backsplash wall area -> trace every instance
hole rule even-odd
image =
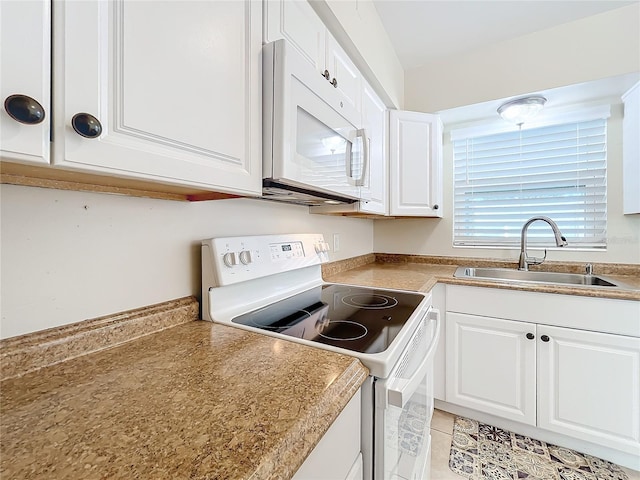
[[[8,185],[1,185],[1,306],[0,337],[4,338],[84,320],[190,295],[200,296],[200,240],[208,237],[299,232],[324,234],[327,241],[332,243],[334,233],[340,233],[340,250],[330,254],[333,261],[373,252],[373,228],[371,220],[311,215],[306,207],[249,199],[236,199],[192,203]]]

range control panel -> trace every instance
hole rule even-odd
[[[203,280],[208,273],[214,284],[208,286],[221,286],[323,263],[329,260],[329,247],[321,234],[291,234],[287,235],[271,235],[236,237],[226,237],[209,239],[202,241],[202,256]]]
[[[271,261],[289,260],[296,258],[304,258],[304,249],[301,241],[296,241],[294,242],[290,242],[270,244]]]

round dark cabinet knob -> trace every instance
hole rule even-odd
[[[433,207],[434,210],[438,210],[439,209],[439,205],[437,204],[436,203]]]
[[[550,338],[550,337],[546,335],[542,335],[541,338],[542,341],[545,342],[549,342]]]
[[[532,340],[536,337],[535,336],[533,333],[527,333],[526,336],[527,339]]]
[[[74,115],[71,122],[74,130],[80,135],[87,138],[96,138],[100,136],[102,132],[102,127],[100,121],[92,115],[87,113],[79,113]]]
[[[34,99],[26,95],[18,94],[7,96],[4,103],[4,107],[10,117],[17,121],[17,122],[29,125],[35,125],[41,123],[45,117],[45,111],[41,104]]]

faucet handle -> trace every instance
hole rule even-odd
[[[591,263],[587,263],[585,267],[586,276],[587,275],[592,275],[593,273],[593,266]]]
[[[544,250],[544,255],[542,258],[536,257],[527,257],[526,260],[527,264],[532,265],[537,265],[541,264],[545,261],[547,254],[547,249]]]

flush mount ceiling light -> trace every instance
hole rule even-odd
[[[532,96],[515,99],[505,103],[497,109],[497,113],[504,119],[514,123],[519,126],[536,116],[543,107],[547,100],[545,97],[539,96]]]

